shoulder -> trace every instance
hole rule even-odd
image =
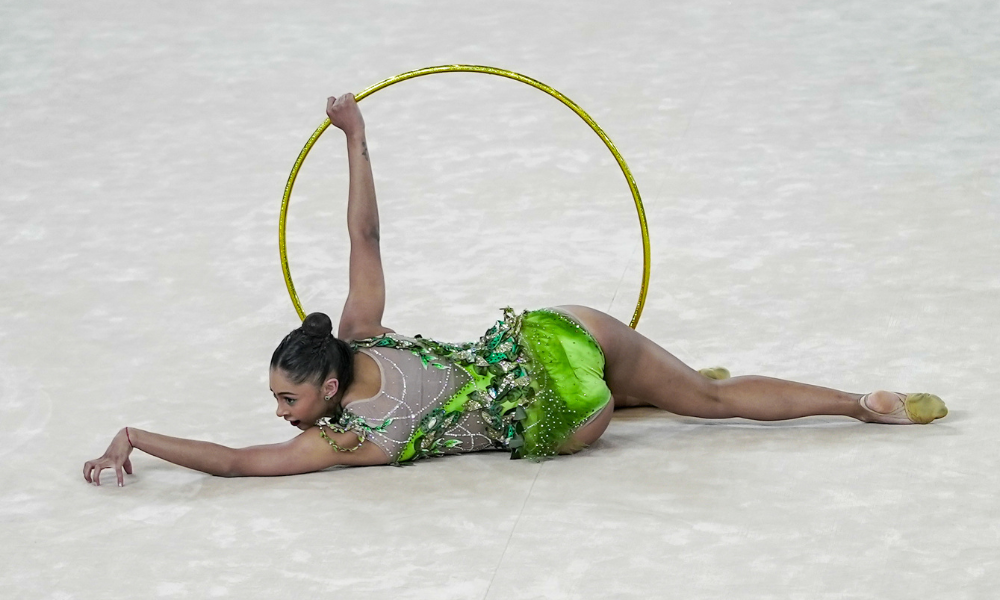
[[[316,426],[308,429],[292,439],[282,443],[248,447],[235,450],[233,473],[240,476],[278,476],[313,472],[340,465],[347,466],[361,466],[387,464],[389,459],[385,452],[369,440],[359,443],[359,435],[350,432],[340,433]]]
[[[383,449],[369,440],[361,441],[361,437],[353,431],[338,432],[325,425],[318,425],[303,432],[295,439],[301,439],[304,446],[308,446],[308,452],[321,456],[325,455],[331,464],[327,466],[339,465],[358,466],[383,465],[390,463],[389,458]]]

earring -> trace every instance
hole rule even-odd
[[[323,397],[326,402],[329,402],[330,401],[332,396],[329,395],[327,395]]]

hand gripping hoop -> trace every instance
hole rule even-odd
[[[634,329],[637,325],[646,300],[650,268],[650,249],[647,225],[643,206],[637,186],[626,163],[610,139],[591,117],[574,102],[558,91],[539,81],[518,73],[494,67],[458,64],[429,67],[406,72],[375,84],[356,95],[355,100],[359,101],[381,89],[405,80],[427,75],[451,72],[463,72],[480,73],[505,77],[527,84],[544,92],[557,99],[581,117],[602,140],[615,158],[628,183],[638,214],[643,246],[643,273],[639,298],[629,325]],[[322,134],[331,125],[328,118],[315,130],[297,157],[286,184],[282,201],[279,222],[279,240],[280,260],[286,285],[292,302],[300,318],[304,320],[306,315],[295,290],[289,269],[286,247],[286,220],[291,193],[299,171],[310,150]]]

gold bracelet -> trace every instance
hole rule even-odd
[[[363,433],[354,432],[358,437],[358,444],[352,448],[345,448],[336,443],[325,431],[323,427],[319,427],[320,434],[335,451],[342,452],[353,452],[361,448],[365,440],[365,437]],[[344,430],[336,433],[348,433]],[[333,430],[332,426],[330,430]]]

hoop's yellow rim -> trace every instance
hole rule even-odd
[[[644,209],[636,183],[625,161],[611,140],[593,119],[573,101],[555,89],[537,80],[515,72],[487,66],[457,64],[429,67],[406,72],[373,85],[354,96],[357,102],[376,92],[401,81],[427,75],[450,72],[465,72],[480,73],[504,77],[525,83],[546,93],[560,101],[581,117],[602,140],[615,158],[627,181],[633,197],[639,220],[643,247],[643,273],[639,297],[630,324],[633,330],[637,325],[644,306],[647,293],[650,269],[650,250],[648,230]],[[304,320],[306,315],[295,290],[288,264],[286,245],[286,224],[288,208],[292,190],[301,166],[315,143],[331,123],[326,118],[310,137],[296,159],[286,184],[282,201],[279,222],[279,245],[281,265],[289,295],[300,319]]]

